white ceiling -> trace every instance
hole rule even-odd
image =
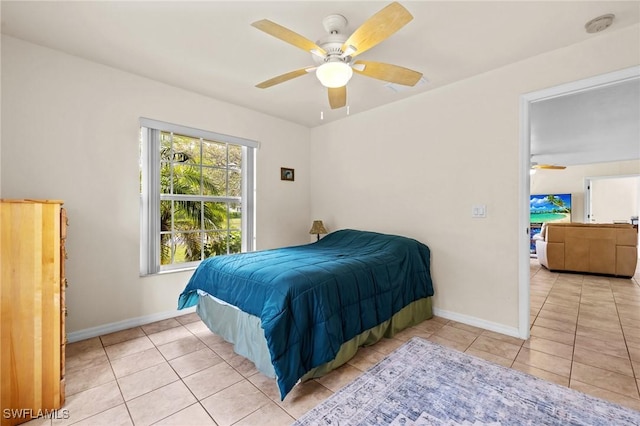
[[[311,55],[249,26],[253,22],[266,17],[314,41],[323,36],[322,18],[330,14],[341,14],[349,20],[349,33],[388,3],[367,1],[345,2],[316,1],[258,2],[233,1],[163,2],[3,1],[1,5],[2,33],[182,88],[311,127],[346,117],[347,109],[329,110],[326,91],[312,73],[267,89],[256,89],[254,85],[271,77],[313,64]],[[413,14],[414,20],[381,44],[362,54],[359,58],[401,65],[424,73],[429,83],[398,93],[386,88],[384,82],[356,74],[348,85],[348,102],[350,115],[424,92],[533,56],[615,31],[640,22],[640,2],[636,1],[554,1],[470,2],[448,1],[403,1],[403,5]],[[604,13],[614,13],[616,18],[612,27],[600,34],[586,34],[583,24]]]
[[[575,165],[630,160],[640,158],[640,77],[579,92],[533,103],[530,110],[531,128],[531,148],[532,160],[540,164]]]

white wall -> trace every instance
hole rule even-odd
[[[619,177],[593,178],[589,179],[590,193],[590,210],[589,221],[593,223],[610,223],[623,222],[630,223],[633,216],[637,217],[640,211],[638,201],[638,193],[640,193],[640,178],[637,174],[636,176]],[[584,208],[589,210],[589,206]]]
[[[139,278],[139,120],[141,116],[260,141],[261,147],[257,153],[257,247],[261,249],[307,242],[310,223],[309,200],[309,129],[255,112],[12,38],[2,36],[2,196],[6,198],[44,198],[64,200],[70,220],[67,248],[69,253],[67,268],[69,283],[67,302],[69,311],[67,330],[71,332],[175,310],[178,296],[192,273],[173,273],[143,278]],[[295,168],[296,182],[280,181],[280,166]]]
[[[313,129],[311,135],[311,212],[313,217],[323,219],[331,229],[352,227],[407,235],[427,243],[432,251],[432,266],[435,288],[434,306],[440,312],[515,334],[518,328],[518,244],[519,176],[528,170],[519,171],[519,101],[522,94],[611,71],[640,64],[640,25],[597,36],[588,41],[545,54],[392,104]],[[470,218],[473,204],[486,204],[488,213],[485,219]]]
[[[531,194],[562,193],[568,193],[572,194],[572,222],[586,222],[584,209],[585,203],[585,177],[610,176],[619,176],[636,174],[640,174],[640,160],[635,161],[628,161],[579,165],[570,166],[563,170],[538,170],[531,178],[530,190]]]

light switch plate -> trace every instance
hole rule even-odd
[[[472,217],[475,218],[485,218],[486,216],[486,205],[473,205],[472,208]]]

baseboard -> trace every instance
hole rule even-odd
[[[509,327],[496,323],[465,315],[440,309],[434,307],[433,310],[434,315],[450,320],[477,327],[516,338],[522,338],[519,333],[519,329],[516,327]]]
[[[69,343],[87,339],[155,322],[170,318],[187,314],[195,311],[195,306],[177,311],[170,311],[129,319],[68,333],[67,338]],[[500,324],[461,314],[440,309],[434,307],[433,312],[436,316],[492,331],[513,337],[520,338],[518,328],[514,327],[508,327]]]
[[[183,315],[193,312],[195,312],[195,307],[180,310],[164,312],[125,320],[85,329],[73,332],[67,333],[67,339],[69,343],[75,342],[127,329]]]

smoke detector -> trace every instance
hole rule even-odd
[[[603,31],[611,25],[615,16],[614,14],[606,14],[595,18],[586,23],[585,26],[587,33],[595,33]]]

